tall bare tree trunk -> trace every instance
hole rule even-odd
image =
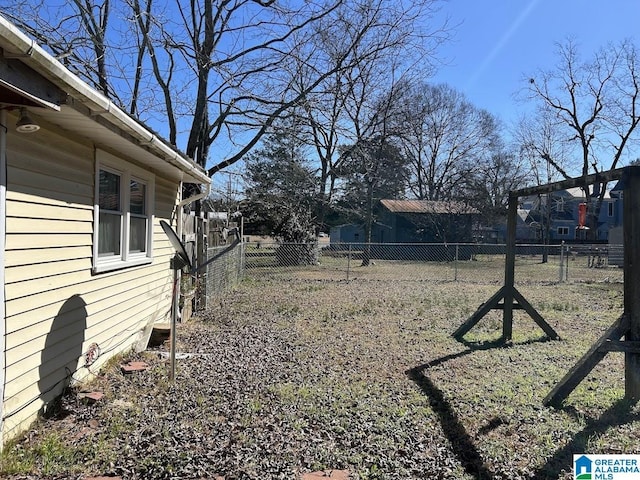
[[[371,249],[372,234],[373,216],[373,183],[370,179],[367,182],[367,215],[365,225],[365,229],[364,233],[365,239],[365,243],[363,251],[363,255],[362,266],[366,266],[370,265]]]

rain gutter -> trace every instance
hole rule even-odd
[[[125,113],[106,97],[91,87],[69,71],[59,62],[7,20],[0,15],[0,39],[11,45],[13,51],[5,51],[5,58],[17,58],[41,74],[91,111],[92,115],[101,117],[114,126],[131,136],[141,148],[147,147],[151,152],[169,163],[198,182],[204,184],[210,183],[210,179],[206,172],[190,160],[166,144],[155,135]]]

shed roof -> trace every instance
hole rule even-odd
[[[462,202],[452,201],[413,200],[398,200],[384,199],[380,202],[388,211],[395,213],[433,214],[480,214],[478,210]]]
[[[154,170],[189,183],[210,184],[210,179],[204,169],[139,122],[132,118],[106,97],[88,85],[6,19],[0,15],[0,47],[4,61],[6,68],[0,69],[0,91],[8,104],[15,106],[29,106],[29,110],[34,116],[60,128],[91,140],[99,147],[105,147],[129,157]],[[33,77],[34,73],[47,80],[53,87],[47,91],[33,94],[25,90],[25,78]],[[51,97],[45,95],[52,92]]]

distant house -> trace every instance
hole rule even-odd
[[[624,264],[624,258],[623,219],[623,201],[624,179],[622,179],[611,189],[610,194],[615,201],[614,216],[616,221],[611,224],[609,228],[608,239],[608,265],[622,267]]]
[[[473,225],[479,213],[476,209],[460,202],[446,201],[411,200],[398,200],[382,199],[380,203],[380,212],[372,230],[371,243],[433,243],[456,242],[473,242]],[[330,239],[332,244],[341,243],[356,243],[367,242],[364,236],[364,228],[354,223],[331,228]]]
[[[548,217],[550,218],[549,229],[549,238],[552,243],[584,241],[587,237],[588,225],[580,225],[580,214],[581,204],[587,205],[583,190],[577,187],[545,195],[522,198],[518,211],[519,221],[517,227],[517,241],[537,243],[543,239]],[[620,226],[622,222],[622,213],[621,191],[612,190],[605,193],[601,209],[599,213],[596,232],[592,238],[598,241],[607,242],[610,229]],[[592,207],[597,201],[598,191],[596,191],[590,200]]]
[[[182,199],[182,183],[209,185],[210,181],[203,169],[116,107],[113,103],[82,81],[0,15],[0,253],[0,274],[4,283],[0,293],[2,355],[0,355],[1,445],[22,431],[71,383],[82,380],[115,355],[145,343],[145,336],[154,322],[169,320],[172,294],[172,274],[169,264],[174,252],[158,221],[165,220],[175,226],[181,203],[188,203],[193,199]]]

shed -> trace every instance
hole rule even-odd
[[[170,316],[172,275],[169,264],[173,251],[159,224],[161,219],[176,225],[179,208],[183,182],[208,186],[210,182],[204,170],[74,75],[6,19],[0,16],[0,255],[0,272],[4,287],[0,292],[0,307],[3,321],[0,325],[4,354],[0,358],[0,391],[1,444],[23,431],[71,383],[80,381],[114,355],[134,348],[154,322],[167,320]]]
[[[388,226],[388,238],[380,241],[388,243],[430,243],[453,242],[473,242],[473,223],[479,214],[478,210],[461,202],[453,201],[407,200],[396,200],[384,199],[380,201],[383,208],[379,222]]]

